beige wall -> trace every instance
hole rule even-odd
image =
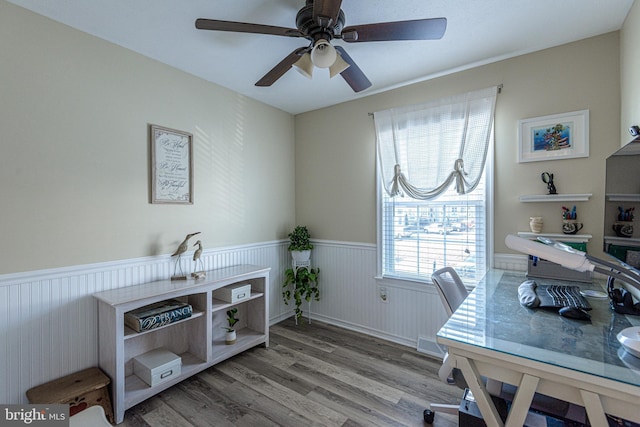
[[[505,87],[498,97],[496,112],[495,155],[495,253],[510,252],[504,244],[504,237],[509,233],[528,230],[529,216],[542,216],[546,219],[544,232],[561,232],[561,203],[519,203],[517,196],[527,194],[544,194],[547,186],[539,179],[542,171],[554,172],[559,193],[593,193],[591,201],[578,204],[578,213],[585,224],[584,232],[595,235],[589,249],[597,252],[602,245],[604,174],[605,158],[619,147],[620,100],[619,91],[619,32],[601,36],[487,65],[324,109],[296,116],[296,222],[308,225],[314,236],[321,239],[376,243],[375,137],[372,118],[366,113],[424,101],[502,83]],[[572,111],[590,109],[590,158],[517,164],[517,120]]]
[[[171,253],[188,232],[200,231],[205,248],[283,239],[294,224],[294,120],[293,116],[98,39],[0,1],[0,130],[2,152],[0,156],[1,255],[0,274]],[[191,205],[161,205],[148,203],[148,123],[184,130],[194,135],[195,204]]]
[[[636,2],[621,33],[610,34],[480,67],[295,117],[93,37],[0,1],[0,134],[3,151],[0,157],[2,249],[0,273],[6,273],[170,253],[186,233],[200,230],[206,248],[284,238],[294,223],[307,224],[316,239],[376,243],[374,122],[366,113],[502,83],[505,89],[498,99],[496,115],[495,222],[496,253],[507,252],[502,240],[507,233],[526,229],[529,215],[548,217],[546,231],[559,231],[559,209],[555,204],[535,205],[518,203],[517,195],[545,192],[538,173],[553,171],[560,192],[593,192],[593,200],[578,206],[587,233],[596,235],[591,248],[601,247],[602,198],[604,179],[604,158],[628,139],[627,126],[640,123],[640,99],[638,31],[640,7]],[[195,154],[195,203],[192,207],[148,204],[148,123],[158,124],[194,133]],[[517,164],[517,119],[577,110],[591,110],[591,156],[587,159]],[[623,69],[619,72],[619,44]]]
[[[621,145],[628,143],[633,137],[627,132],[631,125],[636,125],[640,126],[640,9],[640,1],[635,1],[625,21],[621,34],[620,50],[621,62]]]

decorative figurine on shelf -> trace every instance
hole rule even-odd
[[[635,208],[626,209],[626,211],[622,206],[618,206],[618,221],[626,221],[624,222],[633,221],[634,219],[634,212]]]
[[[621,205],[618,208],[617,222],[613,223],[613,229],[617,236],[620,237],[630,238],[633,236],[633,232],[634,208],[630,208],[625,210]]]
[[[542,172],[541,177],[542,181],[547,184],[548,194],[557,194],[557,191],[553,181],[554,175],[554,174],[546,172]]]
[[[577,210],[575,205],[574,205],[571,210],[563,205],[562,210],[562,219],[565,220],[577,220]]]
[[[575,234],[583,228],[583,224],[577,221],[577,213],[575,204],[571,210],[563,205],[562,210],[562,217],[563,221],[562,230],[564,234]]]
[[[197,240],[193,246],[199,246],[194,253],[193,257],[194,265],[194,272],[190,275],[196,279],[204,278],[206,275],[203,263],[201,259],[202,252],[203,250],[201,241]],[[199,272],[198,270],[199,267]]]
[[[176,262],[174,266],[174,275],[171,280],[186,280],[187,276],[185,276],[182,270],[182,267],[180,263],[180,258],[183,253],[187,251],[188,247],[188,240],[192,237],[201,233],[196,231],[196,233],[188,234],[176,250],[171,256],[177,256]],[[176,273],[178,268],[180,269],[180,273],[179,277]]]

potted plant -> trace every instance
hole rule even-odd
[[[302,317],[302,311],[300,308],[303,299],[309,303],[313,297],[316,301],[320,301],[320,294],[318,284],[319,267],[315,269],[305,267],[301,267],[296,269],[290,268],[285,271],[285,281],[283,285],[284,290],[283,295],[284,302],[288,305],[290,299],[293,297],[295,304],[295,319],[297,324],[298,319]]]
[[[288,236],[290,239],[290,244],[288,249],[291,253],[294,260],[298,262],[303,262],[309,260],[310,256],[310,252],[313,246],[310,242],[310,234],[306,226],[297,226]]]
[[[228,324],[230,326],[223,328],[227,331],[225,335],[225,344],[230,345],[236,343],[236,332],[233,328],[235,324],[240,320],[235,317],[237,313],[238,309],[234,307],[226,312]]]

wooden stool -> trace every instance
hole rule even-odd
[[[99,368],[93,367],[58,379],[33,388],[26,392],[30,404],[44,404],[48,403],[63,404],[69,404],[69,415],[72,416],[90,406],[98,405],[102,407],[109,421],[113,424],[114,422],[113,414],[107,386],[111,381]]]

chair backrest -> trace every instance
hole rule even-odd
[[[460,305],[468,295],[468,291],[456,271],[451,267],[445,267],[433,272],[431,277],[442,300],[449,318]]]

